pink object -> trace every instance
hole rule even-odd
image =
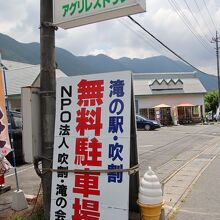
[[[0,175],[0,185],[3,185],[5,182],[4,175]]]

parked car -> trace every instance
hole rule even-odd
[[[154,120],[151,120],[139,115],[136,115],[136,119],[137,129],[142,129],[147,130],[147,131],[156,129],[161,127],[160,123]]]
[[[9,117],[11,117],[11,122],[12,124],[11,129],[12,127],[11,131],[13,139],[13,145],[15,152],[16,160],[16,164],[19,165],[23,164],[24,162],[24,158],[22,146],[22,120],[21,113],[19,112],[11,111],[9,116],[9,113],[8,116],[8,122],[10,122]],[[13,166],[13,155],[11,151],[6,157]]]

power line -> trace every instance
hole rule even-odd
[[[217,29],[213,19],[212,18],[212,17],[207,6],[206,2],[203,0],[203,2],[205,6],[209,16],[215,29],[216,31]]]
[[[193,30],[194,29],[193,26],[189,20],[186,16],[182,11],[178,5],[175,0],[168,0],[170,4],[179,16],[180,18],[189,30],[194,36],[202,45],[204,48],[208,50],[208,52],[212,54],[210,51],[209,45],[207,43],[202,37],[203,36],[200,36],[196,30],[196,34]]]
[[[157,45],[159,44],[155,44],[155,43],[150,37],[150,35],[146,40],[145,36],[138,32],[132,29],[130,24],[124,23],[127,21],[125,20],[121,20],[123,19],[119,20],[119,22],[125,26],[136,35],[142,40],[152,47],[154,49],[160,54],[162,55],[160,49],[164,49],[164,48],[161,44]],[[171,59],[171,62],[176,65],[179,69],[180,71],[181,69],[182,68],[180,64]]]
[[[150,38],[148,42],[145,38],[145,37],[142,36],[141,33],[140,33],[136,31],[131,28],[131,25],[130,25],[126,23],[126,20],[124,20],[120,19],[119,22],[123,25],[127,27],[125,28],[127,28],[132,32],[140,39],[148,43],[149,46],[150,44],[151,48],[152,48],[160,53],[158,48],[154,45],[152,40]]]
[[[188,3],[187,0],[184,0],[185,4],[189,11],[192,16],[196,22],[198,26],[199,27],[201,32],[202,32],[202,28],[196,16],[195,16]],[[206,35],[205,33],[204,36],[207,40],[209,43],[210,41],[210,40]]]
[[[123,19],[123,23],[121,19],[121,22],[124,25],[131,31],[136,35],[142,40],[146,42],[147,43],[160,54],[161,54],[161,50],[165,49],[163,48],[165,47],[163,47],[159,44],[155,44],[155,43],[151,37],[143,34],[146,32],[140,32],[136,29],[132,29],[132,26],[133,22],[129,20],[124,20],[126,19],[120,18]],[[143,31],[141,28],[140,31]]]
[[[179,6],[176,2],[175,0],[168,0],[171,6],[176,12],[180,18],[189,30],[196,38],[201,44],[204,48],[208,50],[208,52],[212,54],[210,51],[209,45],[207,43],[198,33],[196,30],[196,34],[193,30],[194,29],[193,26],[189,20],[186,16],[182,11]]]
[[[164,47],[177,57],[185,63],[192,67],[194,69],[200,72],[204,72],[200,70],[193,65],[183,58],[178,54],[166,45],[155,36],[151,33],[139,23],[134,19],[130,16],[128,16],[129,19],[137,25],[148,34],[158,42]]]
[[[201,17],[205,24],[208,29],[209,33],[210,31],[211,36],[213,36],[213,34],[209,27],[208,23],[206,21],[202,15],[201,10],[198,4],[197,0],[194,0],[194,2],[198,10]]]

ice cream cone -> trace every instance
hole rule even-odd
[[[158,204],[154,205],[151,205],[143,204],[139,202],[137,202],[139,206],[141,211],[141,215],[143,220],[158,220],[160,219],[161,209],[163,204],[162,202]]]

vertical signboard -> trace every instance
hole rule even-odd
[[[53,169],[57,172],[53,172],[51,203],[51,220],[110,220],[115,219],[128,220],[129,198],[129,174],[121,170],[128,169],[130,165],[130,129],[131,107],[131,72],[116,72],[114,73],[109,73],[63,78],[57,80],[56,101],[56,114]],[[120,173],[115,171],[120,169]]]
[[[3,76],[1,69],[0,70],[0,175],[2,175],[8,170],[10,165],[8,161],[5,158],[3,159],[11,150],[11,149],[8,132],[8,123],[6,111],[5,102],[5,97],[3,83],[3,79],[2,74]]]

